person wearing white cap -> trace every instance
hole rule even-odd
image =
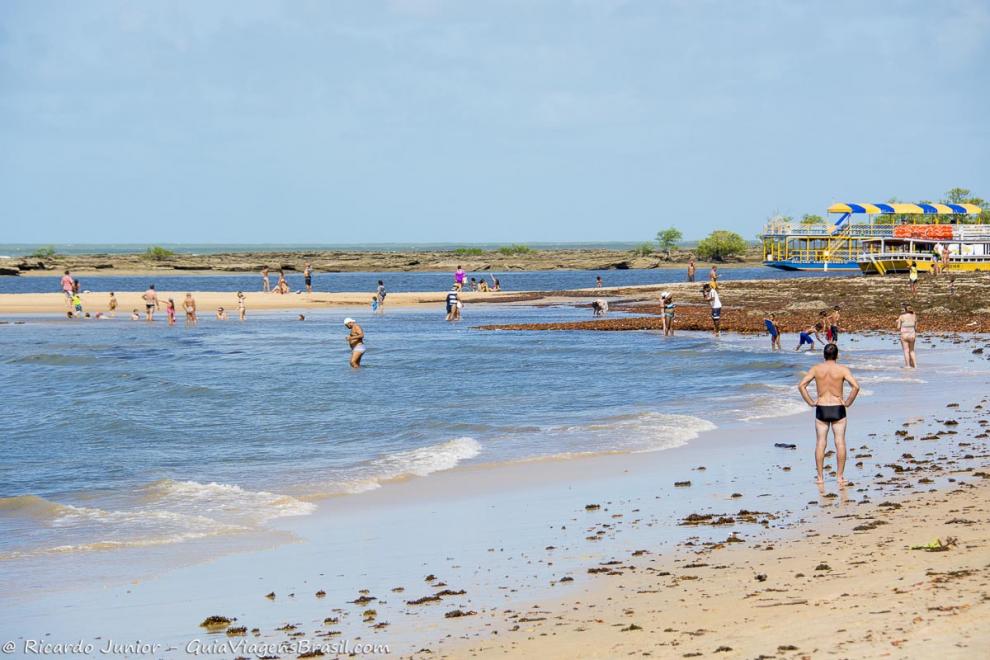
[[[361,364],[361,360],[366,349],[363,342],[364,338],[364,333],[362,329],[353,318],[348,317],[344,321],[344,325],[351,331],[347,338],[348,344],[351,349],[350,366],[353,368],[360,368]]]

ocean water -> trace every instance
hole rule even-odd
[[[485,278],[490,284],[492,274],[498,277],[504,291],[550,291],[594,287],[596,275],[601,275],[605,286],[622,286],[660,284],[686,281],[684,268],[670,269],[640,269],[589,271],[526,271],[469,273],[468,277]],[[101,292],[144,291],[152,282],[161,291],[261,291],[261,278],[257,273],[196,276],[192,275],[132,276],[105,275],[80,277],[81,289]],[[454,280],[451,272],[349,272],[345,273],[316,273],[314,277],[314,292],[334,292],[375,291],[379,279],[384,281],[389,291],[439,291],[448,289]],[[48,276],[16,276],[0,277],[0,293],[31,293],[60,292],[59,274]],[[749,279],[779,279],[806,276],[810,274],[791,271],[782,271],[762,266],[725,269],[721,270],[721,281]],[[287,272],[285,276],[293,292],[303,289],[302,273]],[[707,279],[707,269],[699,269],[698,282]],[[844,277],[859,276],[832,272],[830,276]],[[273,285],[277,278],[276,273],[269,276]]]
[[[494,463],[617,452],[654,452],[680,446],[719,426],[805,411],[793,388],[798,373],[815,357],[787,352],[772,354],[752,339],[727,337],[717,341],[701,332],[666,339],[653,332],[605,333],[488,332],[471,329],[474,324],[584,319],[588,311],[574,308],[500,308],[467,305],[463,323],[444,323],[441,310],[391,311],[383,316],[354,313],[368,335],[364,370],[350,370],[341,312],[316,312],[300,323],[291,313],[255,315],[247,322],[205,320],[196,328],[120,320],[75,322],[26,316],[24,324],[0,324],[0,412],[5,430],[0,439],[0,563],[68,553],[112,552],[124,548],[164,546],[256,531],[277,518],[308,515],[326,497],[356,497],[390,480],[423,476],[469,463]],[[877,378],[898,378],[897,355],[887,349],[860,349],[858,359]]]

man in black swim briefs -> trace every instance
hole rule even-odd
[[[799,392],[807,404],[815,408],[816,446],[815,452],[817,475],[817,483],[824,484],[823,465],[829,429],[832,431],[837,458],[836,478],[840,486],[845,486],[844,471],[846,459],[845,435],[847,423],[847,408],[853,404],[860,390],[858,383],[848,368],[837,364],[838,348],[833,342],[824,347],[824,362],[814,366],[807,372],[798,385]],[[808,385],[815,380],[817,399],[813,399],[808,392]],[[849,396],[843,400],[844,385],[848,382],[850,386]]]

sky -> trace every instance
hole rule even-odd
[[[822,213],[832,201],[936,200],[956,185],[990,199],[990,2],[983,0],[774,1],[768,0],[476,0],[232,1],[4,0],[0,4],[0,242],[257,243],[513,242],[650,240],[661,227],[677,226],[689,240],[726,228],[752,239],[770,214]]]

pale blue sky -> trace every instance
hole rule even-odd
[[[192,2],[2,0],[0,9],[0,242],[311,242],[316,243],[642,240],[673,223],[691,239],[721,227],[752,237],[770,213],[822,212],[829,202],[935,198],[957,184],[990,199],[990,4],[984,0],[822,1],[587,0],[482,2],[437,0],[252,2],[247,0]]]

